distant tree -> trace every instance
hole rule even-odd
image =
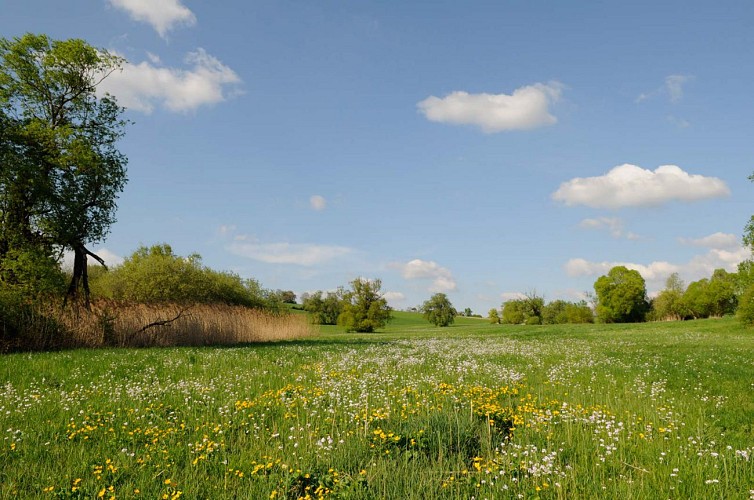
[[[334,325],[338,323],[338,318],[343,311],[343,297],[344,293],[342,288],[335,292],[328,292],[325,296],[321,290],[307,295],[303,298],[302,307],[309,313],[312,323],[323,325]]]
[[[284,291],[279,289],[278,294],[282,302],[288,304],[296,304],[297,296],[293,291],[289,290]]]
[[[736,276],[736,296],[740,298],[751,285],[754,285],[754,260],[750,259],[747,259],[738,264]]]
[[[711,308],[710,312],[712,316],[721,317],[726,314],[732,314],[736,312],[737,302],[736,292],[737,278],[735,274],[729,273],[724,269],[716,269],[710,279],[708,291],[710,295]]]
[[[436,326],[442,327],[446,327],[454,322],[454,317],[458,314],[456,310],[452,305],[446,294],[442,293],[436,293],[428,300],[423,303],[421,310],[425,319]]]
[[[537,295],[536,291],[526,292],[524,299],[521,300],[523,304],[524,314],[524,323],[528,325],[535,325],[542,324],[542,320],[545,303],[544,298]]]
[[[709,280],[705,278],[689,284],[683,296],[683,304],[691,317],[695,319],[708,318],[712,313],[713,306],[710,292],[709,291]]]
[[[464,311],[463,315],[467,317],[471,317],[473,316],[473,312],[472,309],[467,307],[467,308],[464,309]]]
[[[660,321],[669,320],[681,320],[690,315],[686,302],[684,301],[685,285],[677,273],[673,273],[667,278],[665,287],[652,302],[651,307],[650,316],[652,320]]]
[[[506,301],[502,306],[502,323],[507,324],[523,324],[525,321],[525,306],[522,300],[518,299]]]
[[[370,333],[379,328],[384,328],[388,321],[392,319],[391,312],[392,310],[381,293],[381,280],[370,280],[359,278],[351,282],[351,290],[345,292],[343,299],[343,310],[338,319],[338,324],[345,327],[347,332],[353,332]]]
[[[543,312],[542,320],[544,324],[591,323],[594,321],[592,310],[585,301],[575,303],[562,300],[556,300],[549,303],[544,307]]]
[[[754,325],[754,285],[750,285],[744,292],[739,299],[736,315],[737,319],[746,326],[750,326]]]
[[[644,321],[648,306],[646,298],[646,286],[643,278],[638,271],[630,270],[624,266],[615,266],[605,275],[596,280],[594,287],[597,298],[597,316],[598,320],[605,323],[634,322]]]
[[[594,323],[594,314],[591,308],[586,301],[583,300],[576,303],[569,303],[566,307],[565,312],[567,323],[575,324],[588,323]]]
[[[488,319],[491,324],[497,324],[501,323],[501,320],[500,315],[497,309],[493,308],[489,310],[488,315]]]

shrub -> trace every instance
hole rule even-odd
[[[91,289],[95,296],[131,302],[153,303],[164,302],[189,303],[218,303],[266,309],[278,312],[283,309],[281,299],[275,293],[264,290],[257,281],[252,279],[244,280],[235,273],[215,271],[201,264],[201,258],[197,253],[184,258],[175,254],[169,245],[164,244],[148,247],[141,246],[121,265],[91,278]]]

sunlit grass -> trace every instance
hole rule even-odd
[[[754,498],[754,335],[730,320],[607,326],[509,327],[467,317],[450,328],[435,328],[401,313],[383,334],[345,335],[330,326],[317,338],[245,347],[96,350],[11,355],[0,358],[0,497],[107,498],[364,498]]]

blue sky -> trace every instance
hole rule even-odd
[[[456,307],[481,313],[522,291],[575,300],[616,262],[642,272],[651,291],[660,290],[670,272],[678,272],[687,282],[708,276],[717,266],[731,270],[750,253],[739,245],[742,230],[751,213],[754,130],[750,102],[753,77],[754,4],[748,1],[714,2],[518,2],[98,0],[66,3],[37,0],[5,0],[0,17],[0,34],[7,38],[33,31],[61,39],[76,37],[124,56],[130,64],[104,82],[133,120],[120,149],[129,157],[129,182],[119,202],[118,220],[107,240],[95,246],[114,264],[141,244],[170,243],[178,254],[200,253],[206,265],[260,280],[265,287],[306,291],[334,289],[357,277],[380,278],[393,307],[417,306],[435,292],[446,292]]]

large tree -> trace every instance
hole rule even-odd
[[[52,40],[44,35],[27,34],[14,40],[0,39],[0,118],[4,132],[0,138],[0,223],[0,268],[7,269],[17,261],[11,249],[24,248],[38,256],[49,257],[56,250],[69,249],[74,253],[74,266],[67,297],[76,299],[82,289],[88,304],[87,256],[105,263],[86,246],[103,241],[115,219],[116,201],[126,182],[126,158],[115,145],[122,136],[126,123],[121,117],[122,109],[110,95],[98,96],[96,90],[101,81],[121,66],[122,60],[81,40]],[[4,279],[17,280],[18,274],[3,272]]]
[[[447,327],[453,323],[455,317],[458,313],[445,293],[436,293],[429,299],[423,303],[421,310],[425,319],[436,326],[443,327]]]
[[[614,266],[607,274],[597,279],[594,285],[597,298],[597,304],[596,311],[598,320],[605,323],[636,322],[644,321],[648,306],[645,281],[638,271],[629,269],[624,266]]]

